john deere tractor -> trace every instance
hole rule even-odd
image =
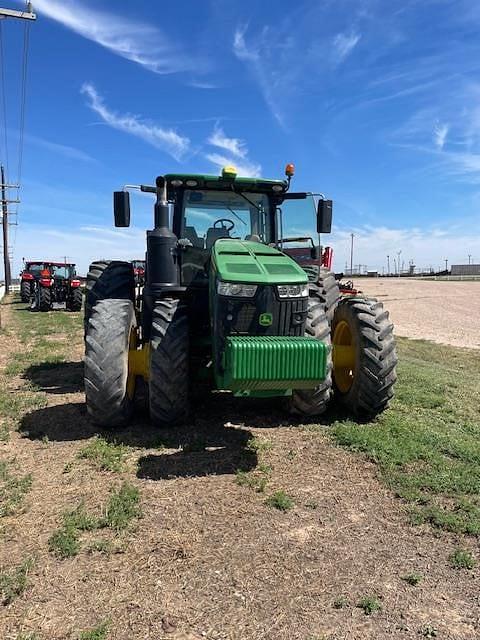
[[[131,261],[93,262],[88,275],[85,314],[85,382],[87,409],[94,422],[105,427],[125,426],[132,414],[139,379],[147,386],[150,417],[157,426],[167,426],[187,420],[191,392],[205,383],[213,389],[230,391],[234,396],[284,398],[291,412],[307,416],[321,415],[334,397],[356,415],[367,418],[384,411],[393,393],[397,360],[392,326],[381,304],[372,299],[353,297],[341,298],[334,275],[322,265],[318,247],[312,240],[310,251],[319,268],[302,268],[282,249],[292,238],[284,237],[288,208],[316,216],[318,234],[331,231],[332,201],[310,193],[291,193],[289,189],[294,165],[287,165],[286,180],[238,177],[233,167],[226,167],[220,176],[172,174],[157,177],[155,186],[138,185],[138,190],[155,195],[154,229],[147,231],[145,283],[140,297],[135,296],[135,277]],[[130,222],[130,195],[126,189],[114,193],[115,226],[128,227]]]

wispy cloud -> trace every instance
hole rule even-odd
[[[445,123],[442,124],[438,122],[434,125],[433,136],[434,143],[437,149],[442,150],[445,144],[449,130],[449,125]]]
[[[261,175],[261,165],[245,160],[238,162],[237,159],[217,153],[205,153],[205,158],[218,167],[221,168],[228,165],[233,165],[237,168],[238,175],[248,177],[257,177]]]
[[[84,5],[76,0],[35,0],[35,9],[69,29],[120,56],[136,63],[157,74],[165,74],[195,69],[199,62],[175,45],[169,39],[158,27],[122,17],[111,12],[101,11]]]
[[[239,138],[228,137],[217,122],[207,141],[208,144],[222,150],[222,153],[206,153],[205,157],[216,166],[221,167],[228,165],[235,165],[239,175],[250,177],[255,177],[261,175],[261,165],[251,161],[248,157],[248,149],[245,141]]]
[[[262,30],[259,40],[254,44],[247,44],[245,37],[247,30],[247,25],[243,25],[235,29],[232,46],[234,55],[240,60],[248,64],[254,76],[266,103],[276,121],[284,128],[285,124],[283,116],[279,108],[279,82],[281,82],[281,76],[277,74],[275,67],[270,66],[270,60],[272,55],[271,40],[272,34],[267,26]],[[281,47],[289,47],[292,42],[287,39]]]
[[[245,158],[247,154],[247,150],[245,142],[243,140],[236,138],[230,138],[226,136],[222,128],[217,124],[207,141],[209,144],[228,151],[238,157]]]
[[[335,36],[333,41],[334,53],[335,62],[339,63],[343,62],[350,54],[361,39],[360,33],[350,32],[348,33],[339,33]]]
[[[120,114],[113,111],[106,106],[102,97],[91,83],[85,83],[82,87],[81,91],[87,98],[89,107],[102,118],[105,123],[113,128],[135,136],[143,140],[153,146],[166,152],[179,162],[189,149],[190,145],[190,139],[180,135],[171,129],[165,129],[155,124],[149,122],[143,121],[137,116],[129,114]]]
[[[233,42],[233,50],[238,59],[245,61],[253,62],[257,62],[260,58],[259,51],[253,48],[247,46],[245,39],[245,34],[247,30],[247,26],[243,25],[235,30]]]
[[[55,143],[37,136],[25,134],[25,141],[30,144],[40,147],[52,152],[74,160],[78,160],[86,162],[96,162],[93,158],[83,151],[73,147],[66,145]]]

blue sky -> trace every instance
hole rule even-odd
[[[243,174],[282,177],[285,162],[295,162],[294,188],[323,192],[334,200],[334,232],[328,242],[334,246],[336,271],[343,270],[349,251],[350,232],[355,233],[355,262],[382,269],[387,258],[402,250],[402,260],[424,266],[468,261],[468,254],[480,263],[480,4],[474,0],[313,0],[301,2],[213,0],[164,3],[92,0],[38,0],[33,4],[39,19],[32,24],[22,198],[16,232],[14,271],[18,272],[22,257],[70,257],[85,271],[91,259],[102,257],[140,257],[144,250],[144,230],[151,225],[151,202],[145,195],[133,198],[133,227],[126,231],[113,229],[110,193],[128,183],[151,182],[156,175],[171,171],[217,172],[224,163],[234,163]],[[16,180],[16,142],[18,135],[18,97],[22,25],[12,20],[3,22],[8,110],[10,182]],[[313,232],[313,219],[290,222],[297,231]]]

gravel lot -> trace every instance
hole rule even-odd
[[[355,286],[364,293],[378,298],[389,310],[397,335],[418,339],[425,339],[440,343],[461,347],[480,349],[480,281],[465,282],[459,281],[427,281],[390,278],[362,278],[354,280]]]

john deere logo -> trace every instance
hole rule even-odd
[[[271,326],[273,321],[272,314],[270,313],[262,313],[259,317],[259,324],[262,326],[266,327]]]

